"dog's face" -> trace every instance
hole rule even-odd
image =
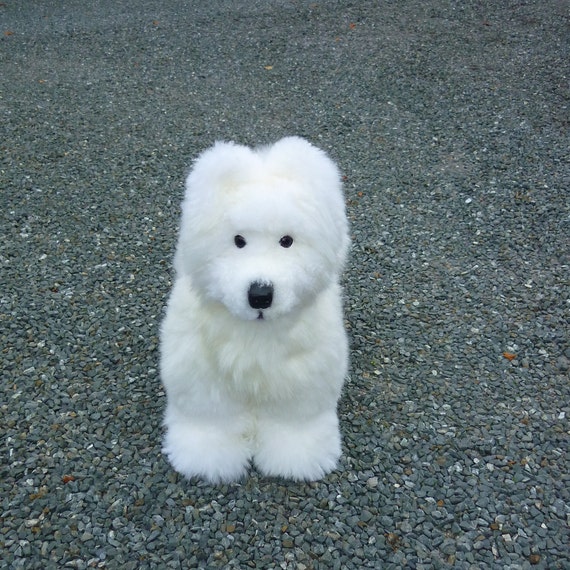
[[[323,153],[301,139],[288,138],[260,151],[225,143],[219,143],[200,157],[188,178],[180,235],[175,264],[177,272],[191,276],[192,282],[205,300],[222,303],[235,317],[247,320],[270,320],[301,308],[332,282],[336,281],[344,263],[348,242],[347,222],[337,168]]]

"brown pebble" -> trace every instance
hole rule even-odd
[[[529,562],[533,565],[539,564],[540,560],[540,555],[536,554],[531,554],[529,557]]]

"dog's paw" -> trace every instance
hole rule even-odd
[[[258,426],[258,444],[254,457],[255,464],[263,474],[271,476],[279,476],[290,479],[312,481],[320,479],[335,468],[341,453],[341,443],[337,417],[335,412],[328,412],[306,421],[294,421],[288,422],[280,421],[270,418],[260,419]]]
[[[212,483],[218,483],[235,481],[244,477],[248,470],[251,453],[247,440],[235,433],[227,433],[211,425],[197,425],[187,422],[180,422],[169,425],[164,439],[163,452],[175,470],[187,478],[197,477]]]

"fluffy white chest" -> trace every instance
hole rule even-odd
[[[204,354],[213,373],[212,377],[217,377],[222,386],[248,397],[262,398],[290,392],[307,380],[307,362],[310,358],[312,349],[298,335],[298,327],[283,327],[275,323],[253,321],[237,324],[233,327],[225,328],[216,326],[216,322],[211,322],[201,331]]]

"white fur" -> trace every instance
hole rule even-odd
[[[251,459],[264,474],[303,480],[317,480],[335,468],[341,449],[336,407],[349,361],[338,281],[350,242],[339,173],[333,162],[322,152],[300,138],[288,137],[269,147],[254,150],[231,143],[218,143],[199,157],[187,179],[179,240],[175,257],[176,276],[161,331],[161,376],[167,395],[164,451],[174,468],[187,477],[197,476],[213,482],[235,480],[245,475]],[[272,306],[262,310],[249,306],[248,291],[252,282],[274,285]],[[281,247],[280,238],[286,235],[293,237],[292,247]],[[238,248],[233,241],[236,234],[245,237],[246,247]]]

